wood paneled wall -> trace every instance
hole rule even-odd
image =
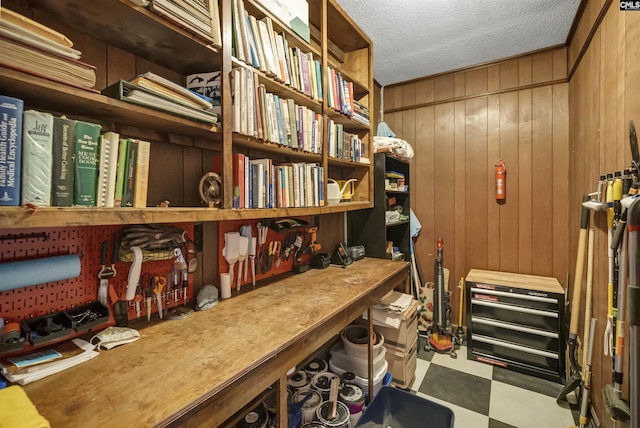
[[[568,200],[569,170],[568,95],[566,48],[556,48],[526,56],[404,83],[384,88],[384,120],[397,135],[411,143],[415,152],[411,173],[411,205],[423,228],[416,246],[417,257],[427,280],[433,280],[433,265],[437,236],[444,239],[444,266],[450,270],[453,322],[457,323],[459,294],[454,287],[473,268],[496,270],[556,277],[564,284],[570,268],[568,219],[570,214]],[[497,159],[503,159],[507,167],[507,197],[504,205],[496,202],[494,165]]]
[[[582,194],[595,191],[599,175],[627,168],[632,160],[629,146],[628,121],[633,119],[637,127],[640,123],[640,103],[637,96],[640,92],[640,14],[619,11],[618,2],[598,0],[589,0],[586,4],[575,34],[568,47],[570,76],[569,91],[571,172],[570,191],[571,206],[576,206]],[[607,309],[606,287],[608,271],[606,214],[595,212],[592,216],[592,226],[595,230],[595,252],[593,298],[593,315],[598,321],[594,347],[593,382],[593,406],[603,427],[612,427],[613,424],[605,410],[600,392],[606,384],[611,384],[611,358],[603,356],[603,343]],[[578,215],[572,215],[570,220],[572,260],[575,257],[579,224]],[[628,397],[629,372],[627,351],[625,358],[624,397]],[[579,332],[582,337],[582,321]],[[628,427],[628,423],[616,426]]]

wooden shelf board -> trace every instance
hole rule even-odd
[[[321,154],[317,154],[277,144],[256,139],[251,137],[236,133],[234,132],[233,137],[234,148],[241,147],[245,149],[257,151],[274,155],[277,155],[276,163],[279,163],[282,158],[298,161],[313,162],[321,163],[322,159]]]
[[[371,165],[370,163],[364,163],[354,162],[349,160],[336,158],[332,157],[328,157],[328,162],[330,166],[344,167],[346,166],[358,168],[369,169]]]
[[[318,207],[259,209],[222,209],[202,207],[188,207],[162,208],[150,207],[141,209],[137,208],[101,208],[67,207],[37,207],[33,209],[22,207],[0,207],[0,229],[50,227],[68,227],[106,225],[162,223],[189,222],[220,221],[265,218],[274,218],[309,215],[318,215],[362,209],[371,207],[373,203],[366,201],[356,201]]]
[[[140,128],[154,129],[154,131],[212,140],[221,140],[217,126],[194,121],[126,102],[107,97],[100,94],[80,89],[22,73],[11,69],[0,67],[0,90],[4,94],[13,96],[25,100],[25,108],[39,108],[63,112],[71,117],[75,115],[85,117],[94,117],[99,122],[112,122],[121,125],[129,125]]]
[[[52,15],[79,31],[89,34],[98,39],[132,52],[153,62],[184,74],[216,70],[220,69],[220,58],[219,49],[167,20],[152,12],[127,1],[117,0],[104,0],[92,3],[88,8],[84,0],[44,0],[32,3],[34,7],[46,14]]]

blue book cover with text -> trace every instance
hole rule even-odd
[[[0,95],[0,206],[18,206],[20,202],[21,176],[22,132],[24,102],[20,99]]]

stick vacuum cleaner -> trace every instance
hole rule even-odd
[[[426,351],[434,350],[438,352],[450,352],[451,358],[456,358],[455,347],[456,343],[459,343],[459,338],[452,334],[451,317],[450,294],[446,288],[443,264],[443,242],[442,238],[437,238],[437,254],[434,263],[434,294],[433,325],[427,330],[428,337],[428,341],[425,347]]]

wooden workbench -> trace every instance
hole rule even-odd
[[[391,289],[401,286],[408,276],[408,263],[366,258],[346,268],[333,266],[289,277],[224,301],[208,311],[198,312],[185,319],[160,322],[139,330],[143,337],[136,342],[101,352],[100,356],[73,368],[25,386],[25,390],[41,414],[50,421],[52,427],[84,427],[219,426],[267,388],[277,382],[280,412],[286,408],[286,371],[299,363],[325,343]],[[286,426],[286,417],[280,417],[280,426]]]

